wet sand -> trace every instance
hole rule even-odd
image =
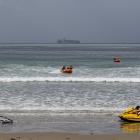
[[[106,135],[102,135],[88,134],[90,135],[78,134],[62,133],[0,133],[0,140],[140,140],[140,135],[139,133],[129,134],[116,134]]]

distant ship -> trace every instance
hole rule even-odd
[[[80,41],[78,40],[68,40],[64,38],[65,39],[61,39],[57,40],[57,43],[60,44],[80,44]]]

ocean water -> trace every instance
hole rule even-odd
[[[140,44],[79,44],[75,45],[65,44],[1,44],[0,47],[0,115],[8,116],[14,120],[14,124],[6,126],[0,125],[0,132],[40,131],[47,132],[53,131],[61,132],[65,131],[68,132],[91,133],[116,133],[129,132],[128,128],[134,126],[134,132],[140,131],[140,124],[135,125],[123,123],[119,121],[118,114],[124,109],[130,106],[140,105]],[[63,74],[59,71],[62,65],[73,65],[74,69],[72,74]],[[121,63],[114,63],[112,59],[118,55],[121,59]]]

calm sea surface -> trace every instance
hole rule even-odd
[[[0,111],[1,115],[6,115],[14,120],[14,124],[10,126],[0,126],[0,132],[7,132],[32,131],[58,131],[90,133],[112,133],[129,132],[129,124],[125,124],[119,121],[118,115],[125,107],[140,105],[140,44],[76,44],[78,45],[56,44],[1,44],[0,47]],[[59,71],[62,65],[73,65],[74,69],[73,74],[63,74]],[[118,55],[121,59],[121,63],[114,63],[112,59]],[[133,126],[138,129],[133,131],[140,131],[140,125],[134,124],[130,126]]]

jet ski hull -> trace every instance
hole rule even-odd
[[[128,118],[130,119],[126,118],[125,118],[121,116],[119,116],[122,121],[131,122],[139,122],[140,124],[140,119],[138,118],[139,119],[133,118]]]

